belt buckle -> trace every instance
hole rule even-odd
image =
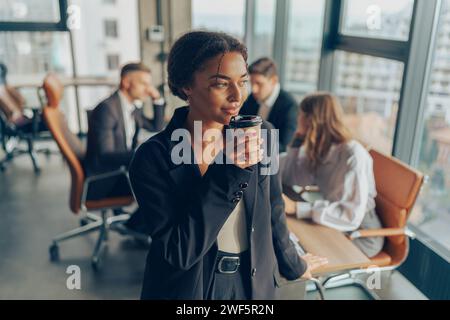
[[[223,256],[222,256],[219,261],[218,264],[218,271],[221,273],[228,274],[232,274],[236,272],[237,271],[240,264],[240,258],[236,256],[237,257]],[[227,259],[230,260],[235,260],[236,262],[236,266],[235,270],[229,271],[227,271],[223,270],[222,266],[222,262]]]

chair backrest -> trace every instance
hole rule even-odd
[[[81,199],[85,177],[84,171],[82,165],[82,161],[85,155],[85,149],[83,145],[76,135],[71,132],[63,113],[60,110],[59,105],[62,94],[62,85],[54,74],[44,79],[43,88],[48,99],[48,103],[43,109],[43,116],[46,123],[63,156],[69,165],[71,176],[70,207],[73,213],[78,213],[81,208]],[[59,92],[52,92],[56,90]]]
[[[376,203],[376,211],[384,227],[389,228],[402,228],[406,226],[407,220],[421,188],[423,181],[423,174],[412,168],[394,157],[388,156],[373,149],[369,151],[373,161],[374,173],[377,192]],[[397,265],[403,262],[408,253],[408,241],[406,236],[395,236],[388,237],[385,243],[384,250],[391,256],[393,265]]]
[[[43,83],[43,87],[47,100],[47,105],[51,107],[58,107],[62,99],[63,94],[64,90],[64,87],[61,81],[56,74],[52,73],[50,73],[46,75],[46,76]]]

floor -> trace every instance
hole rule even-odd
[[[398,272],[394,271],[393,273],[387,272],[381,273],[379,279],[375,280],[369,275],[363,274],[357,278],[366,284],[366,285],[371,284],[376,286],[376,281],[378,281],[379,289],[373,289],[372,292],[375,296],[370,295],[357,285],[349,285],[336,288],[330,288],[325,290],[324,294],[326,300],[372,300],[376,298],[383,300],[427,300],[427,298],[404,277]],[[313,300],[320,298],[317,291],[312,291],[307,294],[306,299]]]
[[[60,261],[56,263],[50,262],[48,248],[54,235],[79,226],[78,217],[71,213],[68,206],[69,197],[69,172],[61,157],[57,155],[49,156],[39,155],[38,159],[43,171],[37,175],[33,172],[30,159],[26,156],[15,159],[0,176],[0,262],[0,299],[139,299],[145,261],[146,249],[132,239],[113,233],[110,236],[101,271],[96,273],[91,267],[90,258],[96,239],[96,234],[92,234],[67,241],[60,245]],[[381,289],[375,291],[383,299],[427,299],[400,274],[396,272],[389,276],[383,275],[381,281]],[[370,299],[358,287],[345,287],[326,291],[326,299]],[[72,266],[79,266],[81,288],[69,289],[73,283]],[[317,295],[310,291],[306,299],[315,299]]]

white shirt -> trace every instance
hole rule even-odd
[[[258,115],[262,117],[265,120],[267,120],[269,114],[271,109],[275,103],[280,93],[281,87],[279,83],[277,83],[269,97],[265,100],[259,102],[260,106],[259,110],[258,111]]]
[[[125,129],[127,148],[131,150],[133,142],[133,138],[136,131],[136,121],[132,113],[137,109],[141,109],[144,104],[141,100],[136,100],[132,103],[128,100],[124,94],[120,90],[118,91],[123,115]],[[142,137],[142,130],[140,136],[138,143],[146,140],[151,136],[155,134],[154,132],[147,134],[144,133],[144,137]],[[166,103],[163,97],[158,98],[160,99],[153,100],[153,105],[158,105],[162,106]]]
[[[118,93],[119,93],[120,102],[122,110],[124,122],[126,138],[127,148],[131,150],[132,146],[133,137],[135,133],[136,129],[136,123],[132,113],[133,113],[136,108],[135,104],[131,103],[119,89]]]
[[[218,247],[220,251],[231,253],[240,253],[248,249],[247,227],[245,210],[244,201],[241,199],[236,206],[224,224],[219,232],[217,240],[218,242]]]
[[[300,186],[313,185],[318,186],[323,198],[309,202],[297,202],[297,208],[296,213],[298,218],[311,218],[314,222],[343,231],[352,231],[359,228],[367,212],[375,208],[375,201],[376,193],[372,158],[365,148],[354,139],[346,143],[332,146],[326,157],[317,167],[316,171],[310,170],[304,146],[297,148],[288,147],[288,151],[281,156],[280,162],[282,183],[291,187],[296,185]]]

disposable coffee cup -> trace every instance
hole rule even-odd
[[[256,127],[260,128],[262,123],[262,119],[260,116],[250,115],[236,115],[238,116],[233,116],[230,121],[230,123],[228,127],[233,129],[240,128],[247,128]]]
[[[259,142],[261,139],[261,126],[263,121],[260,116],[252,115],[238,115],[232,117],[229,124],[225,129],[237,130],[241,130],[246,136],[252,132],[256,132],[258,138],[257,143],[257,147],[259,151]]]
[[[234,116],[232,117],[228,126],[229,129],[241,129],[246,133],[250,132],[248,131],[253,131],[257,132],[257,135],[260,140],[261,136],[261,131],[262,119],[260,116],[250,115],[237,115],[239,116]]]

